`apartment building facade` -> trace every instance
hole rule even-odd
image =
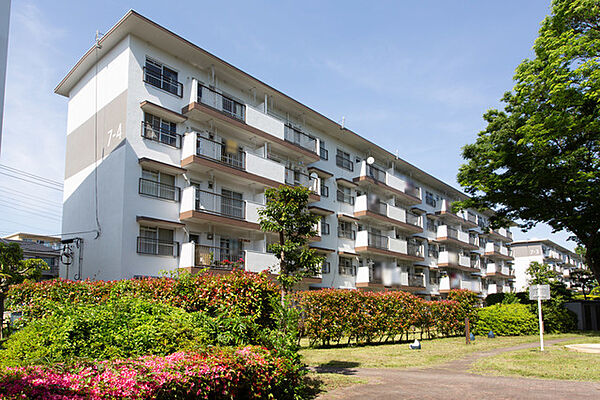
[[[313,110],[131,10],[88,51],[57,87],[55,92],[69,98],[63,220],[63,239],[79,238],[84,255],[71,269],[69,278],[118,279],[159,275],[162,270],[186,269],[193,272],[208,267],[215,271],[228,271],[236,264],[256,273],[267,269],[277,273],[277,259],[266,250],[275,237],[259,230],[258,210],[265,204],[264,189],[281,185],[303,185],[311,189],[310,211],[323,217],[311,246],[326,257],[320,276],[306,282],[311,288],[328,287],[371,290],[397,288],[430,297],[442,296],[453,288],[467,288],[483,295],[511,289],[511,260],[507,245],[513,240],[509,230],[486,231],[488,215],[471,211],[452,212],[451,202],[465,198],[464,194]]]
[[[513,242],[511,246],[514,258],[514,263],[516,279],[515,288],[519,291],[526,291],[528,286],[527,280],[530,278],[526,272],[532,262],[537,262],[541,264],[548,264],[558,275],[558,279],[564,283],[569,288],[573,288],[570,276],[572,271],[578,269],[585,269],[587,268],[582,257],[548,239],[531,239],[533,240],[517,241]]]

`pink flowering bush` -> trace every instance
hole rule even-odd
[[[67,365],[58,364],[53,366],[34,366],[0,369],[0,399],[93,399],[261,399],[270,398],[286,400],[294,398],[300,377],[299,370],[288,359],[275,356],[267,349],[259,347],[246,347],[229,350],[214,350],[210,352],[179,352],[166,356],[145,356],[136,358]]]
[[[464,328],[464,316],[471,315],[475,305],[471,296],[463,291],[451,295],[462,301],[445,300],[441,301],[426,301],[409,293],[400,291],[368,292],[353,290],[328,289],[299,293],[297,301],[302,314],[300,330],[303,335],[308,337],[311,345],[325,345],[337,344],[344,338],[361,343],[389,340],[406,333],[413,328],[426,332],[434,331],[438,335],[451,335],[461,332]]]

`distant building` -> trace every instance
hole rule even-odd
[[[536,262],[550,265],[555,272],[559,273],[559,279],[565,283],[568,288],[572,288],[572,283],[570,279],[570,274],[573,270],[586,268],[582,257],[548,239],[531,239],[533,240],[517,241],[513,242],[511,246],[512,252],[514,259],[514,266],[516,279],[515,288],[518,291],[525,291],[528,286],[527,280],[530,278],[525,272],[532,262]]]
[[[14,243],[18,243],[23,251],[24,259],[38,258],[44,260],[50,268],[47,270],[42,271],[42,279],[50,279],[58,277],[60,254],[60,238],[52,236],[48,236],[25,233],[16,233],[0,239],[0,242],[7,244]]]

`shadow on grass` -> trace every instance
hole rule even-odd
[[[353,375],[357,372],[354,368],[360,367],[360,362],[344,361],[335,360],[331,360],[326,363],[322,363],[313,369],[318,373],[332,373],[346,375]]]

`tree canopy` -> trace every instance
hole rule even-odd
[[[600,280],[600,4],[600,0],[555,0],[552,4],[552,14],[543,21],[533,48],[536,57],[524,60],[516,69],[514,89],[503,96],[504,110],[491,109],[483,116],[488,126],[478,136],[476,142],[463,147],[463,158],[467,162],[460,167],[458,181],[472,198],[460,203],[460,207],[471,207],[496,210],[496,215],[490,219],[492,226],[506,225],[508,220],[521,220],[521,228],[528,229],[541,222],[549,225],[556,231],[565,229],[574,234],[573,239],[587,248],[586,263]]]

